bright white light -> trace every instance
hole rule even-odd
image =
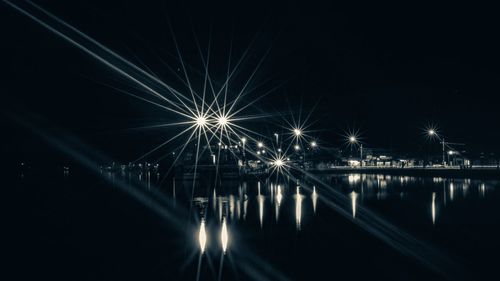
[[[317,143],[314,141],[311,142],[311,147],[314,147],[312,148],[317,147]]]
[[[449,151],[448,152],[449,155],[453,155],[455,153],[451,150]]]
[[[204,116],[200,116],[196,118],[196,124],[199,126],[205,126],[207,122],[206,118]]]
[[[280,205],[282,200],[283,195],[282,194],[281,187],[279,184],[277,187],[277,197],[276,195],[277,200],[277,204]]]
[[[295,208],[295,212],[296,226],[297,230],[300,230],[301,228],[302,205],[302,195],[301,195],[299,190],[299,186],[297,186],[296,191],[295,199],[296,201]]]
[[[243,138],[241,138],[242,143],[245,144],[247,140],[244,136]]]
[[[224,218],[223,220],[221,232],[221,240],[223,252],[225,254],[227,250],[228,242],[228,232],[226,224],[226,219]]]
[[[260,149],[261,148],[265,145],[261,142],[258,142],[257,145]]]
[[[315,213],[316,212],[316,208],[317,204],[318,194],[316,192],[315,186],[313,186],[313,191],[311,196],[313,208],[313,212]]]
[[[300,146],[299,145],[295,145],[294,148],[296,151],[300,150]]]
[[[293,130],[293,132],[296,136],[300,136],[302,133],[302,131],[300,129],[296,128]]]
[[[349,141],[353,143],[354,142],[356,142],[356,137],[354,136],[350,136],[349,139]]]
[[[432,216],[432,223],[435,224],[436,218],[436,205],[435,201],[436,197],[436,193],[434,192],[433,191],[432,196],[431,210]]]
[[[264,209],[264,200],[265,198],[262,194],[261,196],[259,191],[259,195],[257,197],[258,201],[259,215],[259,219],[261,228],[263,227],[263,223]]]
[[[274,163],[275,166],[279,167],[283,166],[284,163],[283,160],[279,159],[277,159]]]
[[[350,197],[351,197],[352,213],[353,218],[357,217],[356,216],[357,202],[356,203],[357,199],[357,195],[358,196],[356,192],[352,191],[354,192],[351,192]]]
[[[228,123],[228,119],[227,118],[223,116],[223,117],[218,118],[218,120],[217,121],[219,125],[224,126]]]
[[[435,130],[434,129],[430,129],[428,132],[430,136],[431,134],[431,136],[436,134]]]
[[[202,254],[204,253],[207,239],[205,227],[205,223],[203,219],[201,222],[199,233],[199,241],[200,249]]]

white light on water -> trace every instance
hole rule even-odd
[[[351,198],[352,210],[352,215],[354,219],[356,216],[357,202],[357,198],[358,194],[354,191],[350,193]]]
[[[260,195],[260,191],[257,200],[258,198],[259,219],[261,228],[263,225],[264,207],[264,196],[262,195]]]
[[[317,200],[318,197],[315,186],[313,186],[313,191],[311,196],[313,208],[313,212],[315,213],[316,212]]]
[[[435,201],[436,197],[436,193],[434,192],[433,191],[432,196],[431,210],[432,218],[432,223],[435,224],[436,216],[436,203]]]
[[[283,195],[282,194],[281,187],[279,184],[277,187],[277,193],[276,197],[277,201],[277,204],[280,205],[282,200]]]
[[[300,190],[299,186],[297,186],[296,191],[296,197],[295,195],[296,203],[295,210],[296,224],[297,230],[300,230],[301,228],[302,207],[302,195],[300,194]]]
[[[203,220],[202,219],[199,231],[199,235],[198,236],[201,253],[203,254],[205,250],[207,238],[205,226],[205,221]]]
[[[229,235],[228,237],[228,232],[226,223],[226,219],[224,218],[222,223],[221,234],[221,240],[223,252],[225,254],[227,250]]]

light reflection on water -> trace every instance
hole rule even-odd
[[[296,226],[297,230],[300,230],[301,228],[302,210],[302,203],[303,197],[300,193],[300,186],[297,186],[296,188],[295,201],[295,212]]]
[[[452,179],[440,177],[423,178],[419,177],[358,174],[347,174],[343,175],[321,175],[321,179],[328,187],[318,184],[314,186],[309,184],[306,179],[275,182],[254,180],[225,182],[215,187],[198,183],[195,189],[195,201],[199,208],[198,217],[194,219],[192,235],[187,241],[193,241],[192,253],[199,254],[203,263],[226,260],[226,264],[230,264],[232,258],[242,254],[244,247],[263,247],[265,255],[273,251],[272,246],[279,234],[279,240],[302,242],[314,232],[322,234],[318,229],[332,231],[334,227],[319,223],[330,219],[360,222],[367,218],[367,209],[372,210],[398,227],[418,237],[423,234],[424,239],[436,232],[443,236],[451,233],[443,231],[450,222],[463,220],[458,214],[463,215],[470,208],[477,208],[471,214],[481,210],[481,204],[494,196],[498,182],[466,179]],[[187,205],[190,197],[182,196],[186,189],[191,196],[191,182],[172,181],[172,185],[163,190],[177,200],[177,205]],[[338,204],[352,220],[346,220],[327,205],[329,193],[335,191],[347,196]],[[319,237],[321,242],[328,241],[328,237]],[[141,181],[146,181],[149,177],[143,177]],[[416,225],[408,228],[409,223]]]
[[[263,181],[245,182],[236,183],[235,189],[229,186],[223,188],[213,189],[211,197],[198,197],[194,200],[205,206],[212,206],[213,215],[208,215],[202,212],[201,223],[199,234],[201,253],[205,251],[206,238],[210,236],[210,230],[205,230],[205,223],[216,218],[216,224],[220,226],[220,244],[224,253],[227,249],[229,241],[228,225],[234,225],[238,230],[238,223],[250,224],[262,229],[273,223],[289,224],[293,220],[296,231],[302,231],[311,222],[315,222],[310,218],[322,213],[320,193],[325,191],[318,190],[315,186],[308,188],[299,182],[272,183]],[[428,212],[429,224],[434,225],[439,224],[439,216],[447,213],[443,210],[458,200],[462,200],[470,197],[482,199],[487,197],[488,192],[493,186],[492,182],[466,179],[426,178],[403,176],[353,174],[349,175],[331,175],[323,177],[333,188],[345,194],[349,200],[349,207],[352,218],[357,219],[359,207],[377,201],[395,200],[404,201],[420,198],[418,194],[424,194],[427,202],[416,200],[422,204],[422,208],[415,208],[420,212]],[[251,220],[247,221],[250,209]]]

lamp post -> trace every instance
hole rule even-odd
[[[429,136],[433,137],[436,136],[442,145],[442,161],[443,167],[446,166],[445,155],[445,139],[440,137],[434,129],[429,129],[428,132]]]
[[[241,138],[243,157],[243,161],[244,163],[246,159],[245,154],[245,146],[247,139],[244,137]]]
[[[354,145],[357,144],[359,145],[360,149],[360,159],[362,165],[363,157],[363,144],[358,142],[357,138],[354,136],[350,136],[349,138],[349,142]]]

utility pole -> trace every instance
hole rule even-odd
[[[363,144],[360,144],[360,160],[362,162],[360,162],[362,166],[363,160]]]
[[[445,157],[445,139],[443,136],[442,143],[442,159],[443,167],[446,166]]]

